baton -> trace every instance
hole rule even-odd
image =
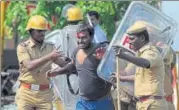
[[[119,76],[120,78],[119,69],[119,58],[120,57],[116,56],[116,63],[118,64],[116,64],[117,78],[117,86],[116,84],[117,88],[117,109],[120,110],[121,110],[120,97],[120,91],[119,93],[120,89],[120,83]]]

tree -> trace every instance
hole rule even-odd
[[[66,19],[62,17],[61,12],[62,14],[62,9],[66,4],[70,3],[75,5],[79,7],[83,10],[85,16],[88,11],[92,10],[97,11],[100,15],[101,20],[101,24],[102,28],[106,31],[109,41],[111,39],[116,29],[115,26],[116,22],[120,22],[122,18],[130,3],[130,1],[89,1],[87,2],[82,0],[80,1],[51,1],[39,0],[38,2],[36,1],[33,2],[34,3],[36,4],[36,8],[29,16],[27,10],[27,5],[32,2],[20,1],[10,2],[10,4],[7,10],[6,15],[5,25],[9,27],[9,30],[16,29],[21,37],[22,38],[28,37],[28,35],[25,29],[27,22],[30,16],[38,14],[43,16],[46,17],[49,23],[49,26],[51,30],[63,28],[66,24]],[[146,2],[155,6],[158,2],[156,1],[154,2]]]
[[[10,3],[6,11],[5,18],[5,23],[4,23],[6,27],[7,28],[8,28],[10,35],[9,34],[10,38],[12,38],[12,33],[16,31],[17,31],[22,35],[27,35],[25,31],[26,23],[29,17],[28,16],[26,8],[27,2],[23,1],[16,1],[14,2],[10,2]]]
[[[84,11],[84,15],[86,15],[87,12],[91,10],[97,11],[100,15],[100,18],[102,27],[106,32],[109,40],[111,40],[112,37],[116,29],[115,28],[115,23],[119,20],[121,19],[125,12],[130,2],[129,1],[121,2],[113,1],[109,2],[105,1],[91,1],[87,2],[83,1],[80,1],[75,4],[80,7]]]

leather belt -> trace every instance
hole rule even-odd
[[[173,100],[172,95],[168,95],[170,96],[165,96],[166,101],[168,102],[172,102]]]
[[[46,90],[51,88],[52,87],[48,84],[41,85],[33,84],[26,83],[22,83],[21,82],[20,87],[22,87],[32,90],[37,91],[42,90]]]
[[[148,95],[150,96],[145,96],[139,97],[139,101],[142,102],[143,102],[149,99],[163,99],[165,97],[161,96],[154,96]]]

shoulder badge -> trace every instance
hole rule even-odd
[[[154,51],[158,51],[159,53],[159,51],[155,46],[151,45],[148,45],[144,48],[143,48],[141,52],[143,53],[148,50]]]
[[[25,42],[20,43],[20,46],[25,47],[27,47],[28,44],[27,41]]]

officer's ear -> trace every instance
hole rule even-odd
[[[141,41],[145,41],[145,36],[143,35],[141,35],[140,39],[141,37]]]

